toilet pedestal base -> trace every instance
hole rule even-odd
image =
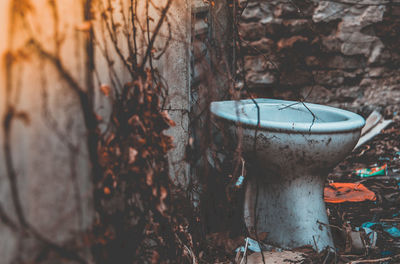
[[[321,251],[328,247],[334,247],[323,197],[323,190],[325,177],[315,176],[285,177],[285,181],[275,181],[281,177],[267,177],[263,176],[258,178],[254,177],[250,177],[247,183],[246,189],[244,209],[244,216],[246,225],[250,233],[254,238],[255,228],[258,234],[262,232],[267,232],[267,242],[285,248],[294,248],[306,245],[312,245],[315,250]],[[257,205],[256,203],[256,194],[258,193]]]

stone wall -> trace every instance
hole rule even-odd
[[[244,48],[246,79],[249,88],[260,96],[275,96],[285,94],[292,99],[305,96],[313,86],[313,89],[307,100],[323,103],[328,103],[349,108],[356,108],[362,105],[368,105],[367,108],[377,108],[400,103],[400,73],[398,69],[400,62],[400,50],[398,46],[400,42],[400,1],[370,0],[345,0],[341,1],[279,0],[272,1],[256,0],[241,3],[245,7],[241,16],[240,31]]]

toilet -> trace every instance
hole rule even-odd
[[[318,251],[334,247],[323,196],[324,185],[329,171],[350,153],[359,139],[361,130],[365,123],[364,119],[355,113],[332,107],[315,104],[262,98],[252,100],[226,101],[212,102],[210,109],[222,133],[227,132],[235,140],[241,140],[243,157],[249,165],[246,180],[244,210],[244,218],[247,229],[252,237],[263,232],[267,233],[267,243],[285,248],[293,248],[310,245]]]

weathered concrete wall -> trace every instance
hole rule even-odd
[[[174,137],[174,142],[175,148],[170,152],[169,159],[170,173],[175,183],[186,189],[189,183],[188,179],[189,175],[189,167],[185,160],[185,152],[189,137],[189,124],[191,71],[190,64],[190,58],[189,54],[190,50],[191,30],[191,0],[174,0],[168,17],[171,24],[171,29],[173,38],[166,53],[157,64],[162,75],[167,81],[169,89],[169,103],[167,107],[170,109],[169,113],[172,119],[176,122],[177,126],[171,128],[168,133]],[[163,31],[165,32],[169,29],[164,25]],[[165,42],[165,38],[164,41],[160,40],[159,43]]]
[[[393,43],[400,43],[400,21],[399,16],[400,10],[399,1],[370,0],[324,1],[273,1],[253,0],[248,2],[241,17],[240,32],[246,49],[245,60],[246,77],[249,87],[260,95],[271,96],[281,93],[286,89],[292,92],[294,99],[299,94],[306,94],[310,87],[315,84],[314,90],[308,99],[312,101],[327,102],[334,98],[343,98],[335,103],[351,109],[352,105],[367,104],[384,107],[388,100],[393,104],[399,104],[399,48]]]
[[[92,191],[89,159],[87,151],[87,131],[84,124],[82,112],[77,95],[66,80],[65,76],[51,60],[38,56],[38,50],[27,42],[33,37],[50,54],[59,57],[63,67],[82,89],[88,89],[88,80],[92,78],[96,112],[106,120],[110,107],[108,100],[100,91],[99,85],[108,85],[112,87],[118,79],[122,84],[129,80],[129,74],[113,48],[112,42],[99,21],[101,17],[98,13],[92,25],[99,38],[94,45],[94,60],[96,72],[94,76],[88,75],[86,43],[90,24],[85,22],[83,1],[77,0],[48,1],[42,0],[19,1],[9,0],[0,2],[0,54],[1,58],[0,75],[0,208],[18,225],[18,219],[11,193],[10,178],[15,179],[19,194],[23,212],[28,223],[47,239],[59,244],[70,243],[85,248],[83,241],[79,235],[91,226],[93,217],[92,202]],[[187,166],[182,160],[184,156],[184,147],[187,141],[189,89],[189,62],[188,51],[190,39],[190,8],[187,0],[174,1],[167,16],[172,34],[168,49],[162,58],[153,63],[159,69],[169,87],[168,109],[177,126],[169,131],[175,139],[176,148],[171,154],[171,169],[175,182],[185,185],[188,171]],[[7,225],[2,223],[3,215],[0,215],[0,263],[30,263],[42,253],[51,260],[53,254],[47,255],[42,244]],[[169,30],[167,26],[163,25],[160,36],[156,42],[155,49],[161,49],[168,38]],[[150,8],[150,16],[155,20],[150,22],[150,26],[153,30],[160,16],[160,11]],[[127,43],[123,37],[118,35],[119,46],[124,56],[128,56]],[[12,111],[14,117],[9,130],[4,127],[5,121]],[[112,68],[104,56],[105,48],[112,61]],[[152,1],[160,6],[165,6],[166,0]],[[116,22],[122,19],[121,15],[115,15]],[[130,1],[126,1],[124,7],[128,7]],[[12,156],[12,164],[6,159]],[[56,257],[53,263],[59,263]]]
[[[70,88],[51,63],[40,58],[34,50],[27,47],[26,42],[33,37],[43,44],[43,48],[51,52],[56,52],[55,22],[52,14],[53,10],[47,1],[27,1],[1,1],[0,7],[1,29],[0,53],[2,61],[0,75],[0,116],[1,120],[0,139],[0,203],[5,212],[14,222],[19,223],[12,197],[9,178],[15,179],[23,212],[27,222],[45,237],[57,243],[71,239],[76,234],[88,227],[92,218],[90,202],[91,193],[88,161],[86,147],[86,133],[83,123],[83,119],[76,93]],[[84,74],[83,37],[76,29],[83,21],[83,12],[81,1],[57,1],[57,12],[64,15],[58,19],[59,33],[64,34],[65,39],[59,52],[60,57],[70,73],[78,80],[80,85],[84,85]],[[0,263],[29,263],[42,251],[40,244],[24,235],[0,223]],[[13,116],[8,132],[5,123],[7,118],[13,112]],[[30,21],[31,30],[21,21]],[[20,12],[24,13],[24,18],[19,17]],[[10,149],[6,147],[9,143]]]

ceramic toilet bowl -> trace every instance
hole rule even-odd
[[[318,251],[334,246],[331,235],[323,197],[324,184],[329,170],[348,155],[356,144],[359,138],[361,129],[365,123],[362,117],[354,113],[340,109],[321,105],[270,99],[255,99],[256,104],[251,100],[213,102],[210,109],[213,114],[236,139],[240,133],[242,142],[243,154],[249,165],[244,206],[244,215],[246,225],[250,233],[268,232],[267,239],[269,243],[288,248],[311,245]]]

